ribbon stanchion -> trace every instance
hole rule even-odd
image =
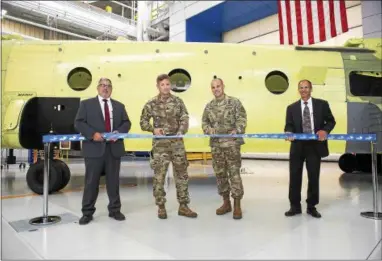
[[[111,133],[103,133],[102,135],[105,140],[128,139],[154,139],[191,138],[238,138],[261,139],[285,139],[292,136],[295,140],[318,140],[318,136],[314,134],[290,134],[280,133],[250,134],[236,134],[232,135],[226,134],[216,134],[212,135],[200,134],[170,135],[162,135],[158,136],[150,134]],[[85,137],[79,134],[67,134],[65,135],[44,135],[43,140],[45,151],[44,186],[43,199],[44,199],[43,212],[43,216],[31,220],[30,223],[41,225],[53,224],[60,221],[60,217],[54,216],[48,216],[48,186],[50,163],[50,143],[55,143],[65,141],[86,141]],[[372,153],[373,197],[373,204],[374,208],[372,212],[362,212],[361,216],[374,219],[382,219],[382,213],[378,212],[378,188],[377,165],[377,155],[376,148],[377,134],[331,134],[327,136],[327,140],[349,141],[364,142],[370,142],[372,147],[371,155]]]
[[[43,216],[34,218],[28,222],[32,225],[41,226],[53,224],[57,223],[61,221],[61,217],[59,216],[49,216],[48,213],[48,201],[49,185],[50,163],[53,158],[53,155],[50,143],[45,143],[44,146],[44,169],[43,190]]]
[[[373,211],[371,211],[361,212],[361,216],[367,218],[382,220],[382,213],[377,209],[379,209],[378,194],[379,193],[378,186],[377,159],[376,142],[372,141],[374,142],[371,142],[372,165],[372,169],[373,189]]]

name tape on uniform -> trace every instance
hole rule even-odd
[[[122,139],[150,139],[154,138],[159,139],[187,138],[245,138],[268,139],[285,139],[288,137],[293,137],[297,140],[317,140],[318,136],[314,134],[287,134],[283,133],[277,134],[236,134],[232,135],[228,134],[216,134],[212,135],[200,134],[187,134],[183,135],[163,136],[158,136],[150,134],[141,134],[119,133],[102,133],[103,138],[107,140]],[[329,140],[357,141],[364,142],[376,141],[376,134],[330,134],[326,137]],[[83,136],[78,134],[69,134],[65,135],[43,135],[43,143],[49,143],[67,141],[83,141],[87,139]]]

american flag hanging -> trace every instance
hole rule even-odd
[[[278,0],[278,12],[279,28],[280,44],[293,45],[309,45],[327,40],[348,31],[348,27],[345,0]]]

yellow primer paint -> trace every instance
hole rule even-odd
[[[319,50],[298,50],[290,46],[198,43],[186,43],[106,41],[24,41],[6,41],[2,44],[4,72],[2,79],[3,87],[2,106],[2,124],[6,115],[18,119],[21,111],[16,110],[9,112],[6,107],[20,93],[28,93],[32,96],[17,98],[26,101],[32,97],[79,97],[83,99],[96,96],[96,85],[99,77],[109,77],[113,83],[113,97],[125,104],[129,116],[132,122],[131,133],[142,133],[139,124],[140,115],[144,104],[158,93],[155,83],[157,75],[179,68],[186,70],[191,76],[191,87],[182,93],[173,93],[182,98],[186,104],[190,117],[189,134],[200,134],[202,114],[205,106],[213,97],[210,88],[210,83],[214,75],[223,79],[226,87],[226,94],[240,98],[248,114],[248,122],[247,133],[282,133],[284,128],[286,109],[288,105],[299,99],[297,88],[298,81],[304,78],[313,80],[313,96],[328,100],[337,122],[333,133],[347,133],[347,113],[344,65],[340,52]],[[263,153],[285,153],[289,151],[289,143],[283,140],[246,139],[242,152]],[[86,90],[80,91],[72,90],[67,83],[68,74],[76,67],[84,67],[92,73],[92,83]],[[266,76],[273,71],[281,71],[288,77],[289,87],[283,94],[273,94],[265,86]],[[5,147],[20,148],[18,140],[18,127],[5,129],[3,123],[2,142]],[[209,152],[208,139],[198,139],[193,138],[185,140],[187,152]],[[151,140],[125,140],[126,151],[149,151],[151,147]],[[334,141],[329,143],[331,153],[345,153],[345,142]]]

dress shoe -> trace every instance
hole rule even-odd
[[[291,208],[286,212],[285,211],[285,216],[289,217],[292,216],[299,214],[303,213],[302,212],[301,209]]]
[[[81,217],[79,221],[80,226],[81,225],[85,225],[89,223],[93,218],[92,216],[85,215]]]
[[[121,221],[126,219],[124,215],[120,212],[118,211],[119,212],[115,212],[109,213],[109,217],[114,218],[116,220]]]
[[[317,208],[307,208],[307,214],[308,214],[316,218],[321,218],[321,214],[315,209]]]

